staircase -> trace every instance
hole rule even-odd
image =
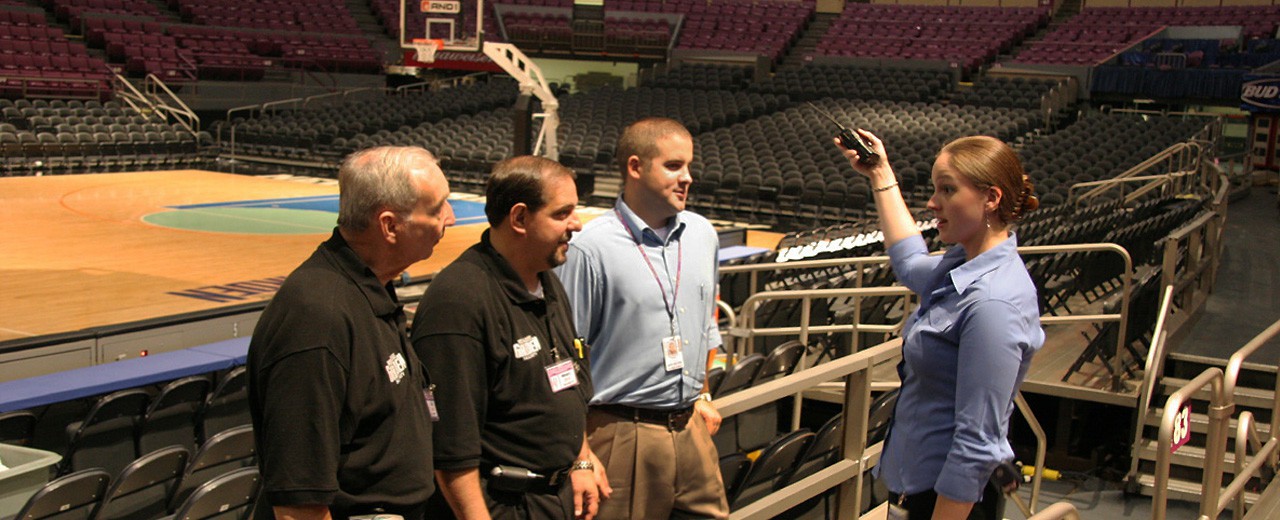
[[[1168,375],[1161,381],[1154,406],[1138,411],[1141,421],[1141,436],[1133,448],[1133,470],[1127,479],[1126,491],[1151,496],[1153,492],[1159,429],[1165,402],[1168,396],[1188,383],[1193,377],[1212,365],[1191,361],[1170,360]],[[1189,403],[1192,411],[1190,422],[1193,437],[1170,457],[1170,480],[1167,485],[1169,498],[1199,503],[1206,455],[1205,447],[1208,424],[1208,391],[1202,391]],[[1249,411],[1254,414],[1256,430],[1262,435],[1268,435],[1271,429],[1276,377],[1275,372],[1243,369],[1234,396],[1235,405],[1227,430],[1226,452],[1223,456],[1223,486],[1231,482],[1235,472],[1235,443],[1237,419],[1242,412]],[[1245,500],[1251,505],[1259,499],[1259,490],[1269,484],[1255,479],[1246,487]]]
[[[1083,0],[1063,0],[1061,6],[1053,15],[1048,23],[1033,34],[1022,40],[1005,53],[998,56],[995,62],[1005,62],[1009,61],[1031,42],[1040,41],[1049,33],[1068,22],[1072,18],[1081,11]]]
[[[831,25],[839,15],[838,13],[816,13],[813,20],[807,26],[795,44],[791,46],[788,52],[779,63],[778,68],[797,68],[803,66],[807,58],[816,52],[816,46],[826,34]]]

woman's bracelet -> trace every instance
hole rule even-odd
[[[883,192],[898,186],[898,182],[896,181],[881,187],[873,188],[873,192]]]

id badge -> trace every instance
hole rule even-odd
[[[545,367],[553,394],[561,391],[579,385],[572,360],[567,359]]]
[[[665,369],[668,371],[676,371],[684,368],[684,362],[682,354],[682,342],[680,336],[677,335],[668,337],[662,339],[662,347]]]
[[[908,520],[909,515],[907,510],[901,506],[896,504],[889,504],[886,517],[889,520]]]
[[[433,387],[423,390],[423,393],[429,415],[432,422],[438,422],[439,418],[433,391],[434,385],[431,386]]]

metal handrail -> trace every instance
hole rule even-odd
[[[1138,174],[1162,164],[1173,164],[1177,166],[1171,173],[1143,176],[1142,182],[1157,180],[1167,182],[1190,175],[1200,173],[1199,165],[1204,161],[1205,143],[1192,140],[1175,144],[1110,179],[1086,182],[1072,185],[1069,190],[1068,200],[1077,205],[1119,186],[1123,189],[1132,179],[1138,178]],[[1091,187],[1092,189],[1081,193],[1076,190]],[[1175,177],[1173,173],[1183,173]]]
[[[1243,491],[1251,476],[1260,472],[1264,466],[1269,467],[1273,472],[1277,469],[1280,444],[1275,432],[1274,421],[1268,438],[1264,445],[1260,440],[1252,412],[1245,411],[1239,416],[1236,437],[1235,466],[1235,476],[1219,499],[1218,508],[1219,513],[1234,501],[1233,518],[1239,520],[1244,516],[1246,504]],[[1252,447],[1256,455],[1253,461],[1245,463],[1249,447]],[[1280,384],[1276,390],[1280,392]]]
[[[1234,392],[1237,385],[1240,371],[1245,360],[1270,340],[1280,334],[1280,320],[1277,320],[1250,340],[1233,354],[1229,359],[1225,373],[1225,389],[1228,395],[1234,399]],[[1274,402],[1280,405],[1280,396]],[[1280,409],[1273,406],[1273,413]]]
[[[1080,520],[1080,516],[1075,506],[1069,502],[1064,502],[1055,503],[1047,507],[1040,512],[1027,519],[1029,520]]]
[[[1156,389],[1163,373],[1165,354],[1169,334],[1166,328],[1168,324],[1168,319],[1172,311],[1172,301],[1173,287],[1165,287],[1163,292],[1155,326],[1153,330],[1151,346],[1144,367],[1144,378],[1139,390],[1139,400],[1137,410],[1137,426],[1135,427],[1133,447],[1134,453],[1131,459],[1131,466],[1129,472],[1129,478],[1136,478],[1139,470],[1140,457],[1136,453],[1140,448],[1143,436],[1143,423],[1148,410],[1154,399]]]
[[[160,97],[156,91],[157,89],[167,95],[167,99],[161,99],[162,103],[153,105],[156,110],[172,115],[180,123],[190,132],[194,134],[200,130],[200,119],[198,115],[159,78],[150,72],[144,79],[144,86],[150,96]],[[171,102],[176,103],[176,107],[169,104]]]
[[[1120,312],[1116,314],[1103,314],[1056,316],[1041,316],[1041,324],[1058,324],[1104,322],[1118,322],[1116,353],[1123,352],[1127,331],[1132,282],[1133,262],[1127,250],[1115,243],[1086,243],[1036,246],[1021,246],[1016,250],[1022,255],[1032,255],[1083,252],[1110,252],[1120,255],[1124,263],[1124,273],[1121,277],[1122,286]],[[871,256],[818,260],[740,265],[722,267],[720,273],[750,273],[749,292],[753,292],[758,284],[758,273],[764,271],[775,271],[883,264],[889,261],[888,256]],[[800,328],[785,328],[767,329],[767,334],[757,330],[756,335],[799,335]],[[896,329],[881,325],[861,325],[853,332],[892,332]],[[825,327],[808,327],[810,332],[848,332],[847,326],[836,329]],[[744,322],[744,326],[730,332],[734,336],[740,338],[746,335],[744,329],[751,327]],[[1119,374],[1111,359],[1102,359],[1112,374]],[[808,311],[803,309],[802,325],[808,326]],[[859,339],[857,334],[853,334],[853,349],[857,349]],[[859,287],[862,283],[861,272],[857,272],[855,282]],[[738,343],[743,347],[749,343],[750,337]],[[742,315],[747,315],[748,305],[744,302]],[[1111,383],[1113,388],[1119,387],[1120,381],[1116,380]],[[801,341],[807,343],[807,336],[802,336]]]
[[[1201,517],[1216,518],[1216,512],[1211,512],[1209,508],[1216,508],[1221,487],[1223,459],[1212,455],[1225,452],[1227,423],[1234,406],[1225,395],[1223,371],[1215,366],[1207,369],[1172,394],[1166,402],[1159,430],[1153,495],[1152,520],[1163,520],[1167,517],[1168,485],[1170,478],[1170,464],[1174,421],[1184,403],[1190,401],[1193,395],[1206,386],[1211,386],[1205,463],[1203,473],[1200,509]]]
[[[1045,461],[1047,449],[1047,435],[1020,391],[1015,396],[1014,402],[1031,429],[1037,441],[1037,445],[1032,478],[1032,486],[1028,513],[1035,513],[1039,500],[1043,479]]]
[[[1277,438],[1277,426],[1280,422],[1280,379],[1278,376],[1272,401],[1271,424],[1266,442],[1259,440],[1260,436],[1251,412],[1242,412],[1238,419],[1235,443],[1235,472],[1233,480],[1223,492],[1216,505],[1218,514],[1234,502],[1233,517],[1239,520],[1243,516],[1245,505],[1243,491],[1251,476],[1260,471],[1265,464],[1274,470],[1277,466],[1280,449],[1280,442]],[[1245,360],[1259,349],[1265,343],[1280,334],[1280,320],[1277,320],[1236,351],[1229,359],[1224,376],[1224,390],[1226,397],[1234,403],[1239,374]],[[1245,464],[1250,444],[1257,455],[1253,461]]]

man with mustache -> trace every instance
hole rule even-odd
[[[684,209],[692,181],[689,168],[693,158],[693,138],[681,123],[667,118],[647,118],[626,127],[617,146],[617,160],[623,176],[623,192],[612,211],[590,222],[571,244],[566,264],[557,269],[572,300],[577,328],[590,346],[591,371],[596,390],[587,423],[591,447],[603,462],[614,493],[601,506],[601,518],[728,518],[728,505],[712,438],[722,420],[703,388],[711,353],[722,343],[713,312],[716,299],[718,235],[706,219]]]
[[[524,155],[497,163],[487,183],[485,211],[490,227],[478,242],[434,278],[422,299],[413,323],[412,340],[421,360],[436,376],[430,399],[438,413],[433,440],[436,474],[441,492],[458,519],[593,518],[599,499],[595,462],[585,438],[586,405],[593,392],[584,352],[575,341],[569,301],[552,268],[564,262],[571,235],[582,228],[574,210],[578,202],[573,172],[552,160]]]

